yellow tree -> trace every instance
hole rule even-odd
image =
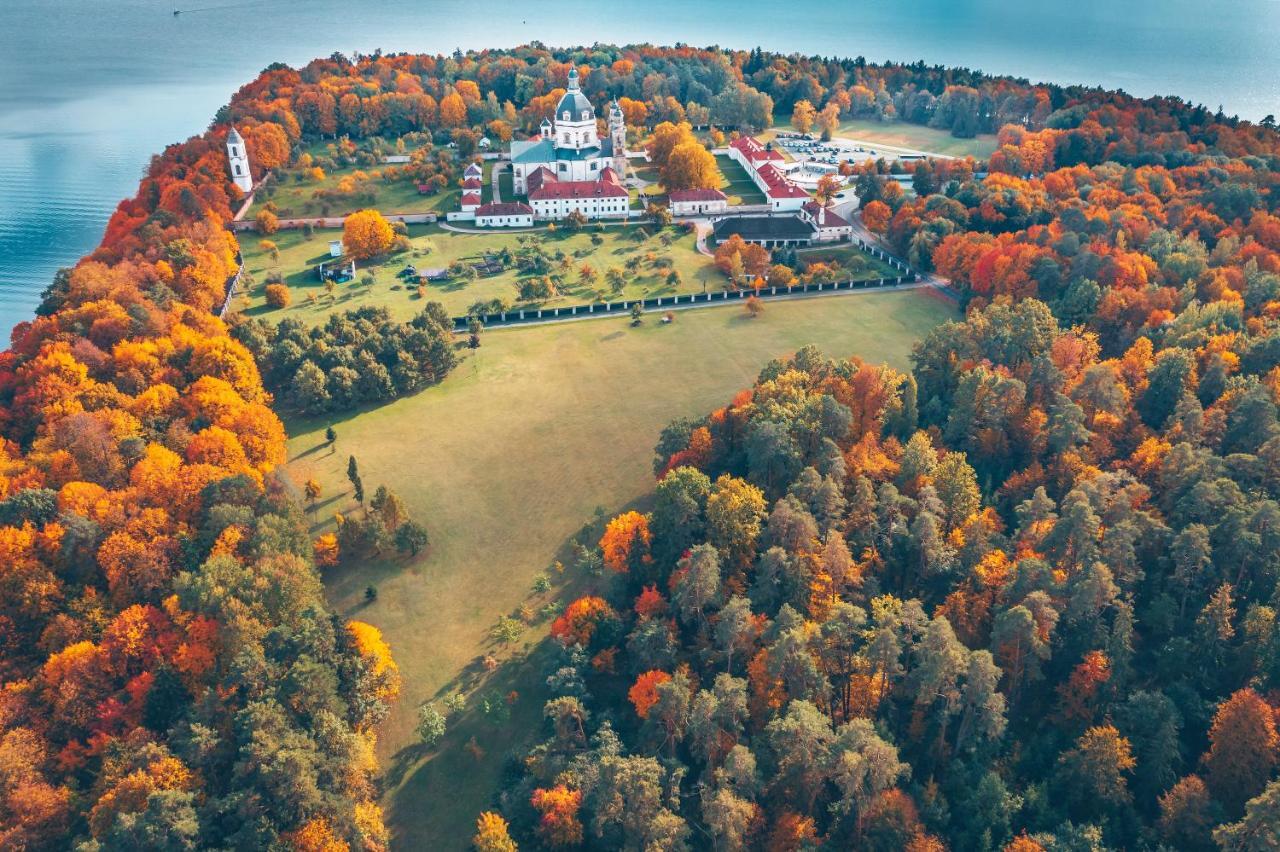
[[[364,209],[351,214],[344,220],[343,246],[347,253],[359,260],[365,260],[384,253],[390,249],[394,242],[395,234],[390,223],[376,209]]]
[[[667,121],[657,125],[646,148],[647,153],[651,162],[660,169],[664,168],[674,149],[682,143],[694,140],[690,124],[682,122],[678,124]]]
[[[666,163],[661,172],[663,186],[668,191],[691,189],[716,188],[720,182],[720,175],[714,156],[695,139],[691,138],[680,143],[671,151]]]
[[[817,120],[824,139],[830,139],[839,127],[840,105],[834,101],[830,101],[823,109],[819,115]]]
[[[802,99],[796,103],[793,109],[792,120],[792,124],[796,129],[802,133],[807,133],[812,129],[817,113],[816,109],[811,102],[806,99]]]
[[[462,96],[455,91],[442,98],[439,105],[440,123],[445,127],[460,127],[465,124],[467,115],[466,104]]]
[[[477,830],[472,842],[477,852],[516,852],[517,847],[510,837],[508,823],[497,813],[486,811],[481,814],[477,821]]]

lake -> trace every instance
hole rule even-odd
[[[332,52],[442,52],[459,48],[507,47],[537,39],[551,46],[642,41],[751,48],[959,65],[1053,82],[1098,84],[1140,95],[1173,94],[1255,120],[1280,110],[1280,66],[1272,53],[1280,38],[1280,3],[1275,0],[1086,0],[1029,2],[1004,0],[870,0],[800,4],[745,0],[580,4],[577,11],[562,3],[439,0],[430,4],[376,0],[160,0],[0,0],[0,336],[29,316],[57,267],[71,264],[97,244],[108,216],[121,198],[132,195],[150,154],[202,130],[233,91],[275,60],[297,65]]]

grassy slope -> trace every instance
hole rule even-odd
[[[318,515],[353,509],[344,478],[347,455],[356,454],[368,490],[385,483],[404,498],[412,514],[426,522],[432,534],[431,551],[412,563],[396,558],[336,569],[325,579],[337,611],[378,625],[391,644],[404,674],[404,693],[382,733],[381,752],[388,776],[387,809],[397,848],[463,849],[472,833],[475,818],[495,791],[504,755],[523,737],[540,730],[540,664],[504,664],[484,686],[521,692],[509,723],[496,727],[478,718],[474,699],[438,751],[428,755],[412,745],[417,704],[476,684],[483,676],[479,658],[490,650],[487,635],[496,618],[529,601],[537,606],[569,591],[562,587],[538,600],[528,597],[532,579],[549,566],[598,505],[612,515],[652,489],[651,454],[661,427],[676,417],[704,414],[749,385],[767,360],[813,342],[835,357],[853,354],[905,368],[912,341],[953,314],[951,307],[925,290],[773,302],[753,321],[735,307],[681,312],[672,325],[660,325],[652,314],[638,330],[621,318],[487,332],[483,343],[440,387],[337,422],[337,451],[321,447],[325,422],[290,423],[291,474],[298,482],[315,475],[326,489]],[[474,735],[486,754],[479,760],[462,747]],[[376,602],[365,605],[362,592],[371,583],[380,588]],[[524,636],[531,643],[541,637],[545,623]],[[561,582],[581,586],[571,569]]]

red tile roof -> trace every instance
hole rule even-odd
[[[499,216],[532,215],[533,211],[528,205],[518,202],[503,202],[481,205],[475,212],[477,217]]]
[[[830,208],[826,208],[825,214],[819,222],[819,213],[822,208],[815,200],[803,205],[803,210],[810,216],[820,229],[824,229],[850,227],[850,223],[842,217],[833,212]]]
[[[727,197],[723,192],[717,189],[705,189],[676,190],[669,193],[669,200],[674,202],[726,201]]]
[[[752,162],[761,161],[780,161],[784,159],[781,154],[774,150],[767,148],[752,136],[741,136],[731,142],[730,146],[737,149]]]
[[[476,206],[481,205],[482,199],[479,193],[464,193],[461,199],[461,207]]]
[[[463,181],[462,186],[464,190],[478,190],[482,188],[482,183],[480,179],[476,178],[469,178]]]
[[[600,180],[620,185],[621,181],[617,172],[610,166],[605,166],[600,173]]]
[[[557,180],[553,172],[545,166],[541,166],[526,176],[526,188],[530,194],[545,183],[549,182],[553,182]]]
[[[809,193],[795,184],[779,169],[771,163],[766,163],[757,169],[757,172],[766,184],[766,195],[773,199],[794,198],[809,198]]]
[[[545,200],[594,197],[601,198],[615,198],[628,196],[627,190],[616,184],[602,181],[558,181],[544,184],[529,193],[530,200]]]

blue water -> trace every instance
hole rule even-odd
[[[1280,65],[1273,52],[1280,39],[1280,2],[1273,0],[837,0],[801,4],[761,0],[647,0],[641,3],[562,2],[361,0],[0,0],[0,339],[6,340],[11,325],[29,317],[53,272],[94,248],[118,199],[132,194],[151,153],[201,130],[234,90],[274,60],[296,64],[337,51],[449,51],[455,48],[506,47],[536,39],[550,45],[643,41],[767,49],[960,65],[1054,82],[1099,84],[1140,95],[1173,94],[1252,119],[1280,111]],[[173,8],[204,9],[172,16]]]

